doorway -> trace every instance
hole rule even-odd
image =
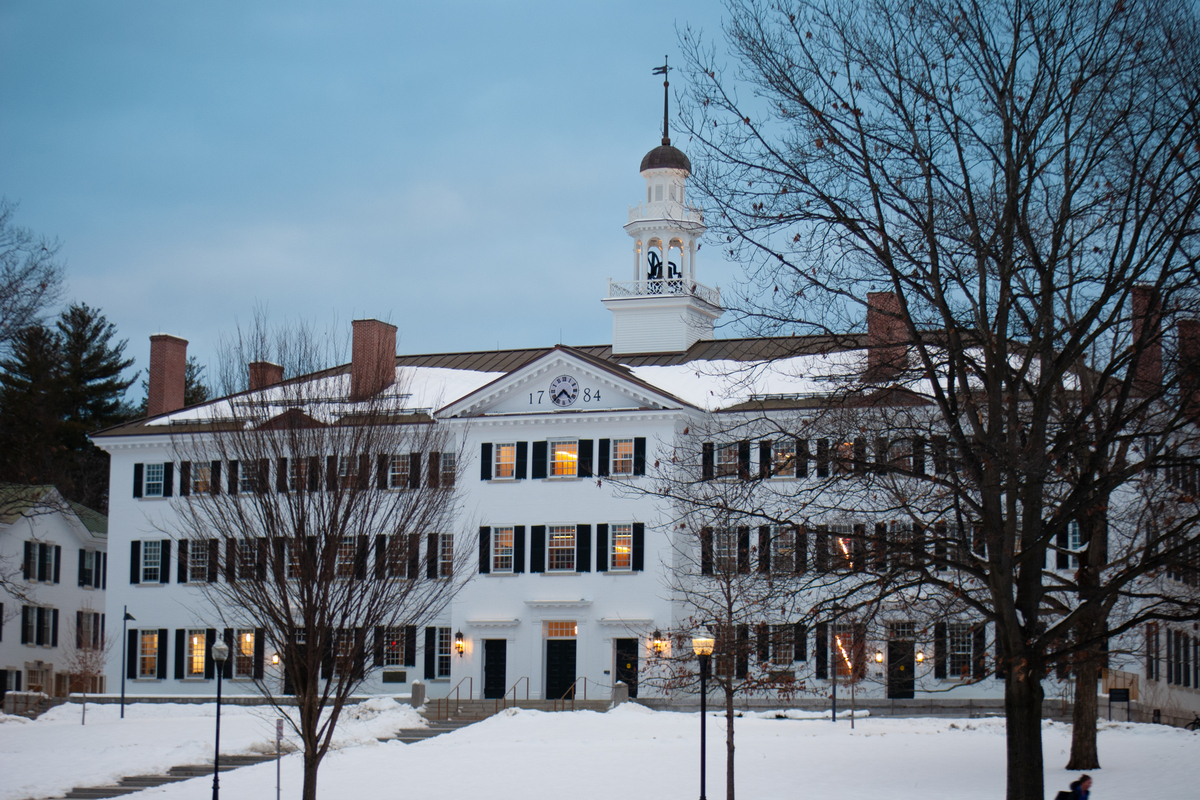
[[[616,680],[625,682],[629,689],[629,699],[637,699],[638,677],[639,639],[615,639]]]
[[[888,643],[888,664],[887,668],[888,678],[888,691],[887,695],[889,699],[913,699],[915,695],[915,641],[905,639],[890,639]]]
[[[573,698],[574,694],[576,659],[576,641],[572,639],[547,639],[546,644],[546,699],[554,699]]]
[[[499,699],[504,697],[506,690],[506,649],[507,641],[503,639],[485,639],[484,643],[484,655],[483,698],[488,699]]]

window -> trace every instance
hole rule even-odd
[[[162,497],[164,492],[164,464],[145,464],[145,473],[143,495],[145,497]]]
[[[254,658],[256,643],[254,629],[237,629],[234,651],[234,678],[252,678],[254,671]]]
[[[452,487],[454,485],[456,476],[456,453],[450,452],[442,452],[440,455],[440,486],[444,488]]]
[[[737,560],[738,530],[732,527],[713,528],[713,548],[714,570],[719,573],[729,573],[736,572],[738,568]]]
[[[191,479],[192,483],[191,490],[193,494],[203,494],[211,492],[211,464],[207,462],[193,462],[190,467],[191,471]]]
[[[48,583],[58,583],[61,557],[61,547],[50,543],[27,541],[25,545],[25,562],[23,568],[23,575],[26,580],[30,580]]]
[[[299,541],[295,539],[286,541],[287,561],[287,578],[292,579],[299,579],[301,575],[301,545]]]
[[[771,540],[770,559],[770,570],[777,574],[791,574],[795,571],[796,530],[790,526],[771,526],[770,531]]]
[[[796,473],[796,440],[791,438],[785,438],[768,444],[771,448],[771,477],[794,477]]]
[[[249,494],[261,492],[260,483],[260,478],[265,479],[266,476],[261,473],[257,463],[253,461],[244,461],[239,463],[238,476],[238,493]]]
[[[397,534],[389,537],[387,544],[387,569],[389,577],[398,578],[409,578],[409,551],[410,536],[406,534]]]
[[[158,649],[159,639],[157,630],[141,630],[139,634],[138,678],[156,678],[159,654]]]
[[[493,479],[511,479],[515,478],[516,454],[516,443],[502,443],[494,445],[493,451],[494,457]]]
[[[288,460],[288,478],[290,491],[295,492],[299,492],[306,491],[309,486],[309,459],[302,457],[294,457]]]
[[[716,469],[716,477],[732,477],[738,475],[739,463],[739,448],[737,444],[730,444],[728,445],[722,445],[717,448]]]
[[[191,540],[185,543],[188,548],[188,573],[187,578],[189,582],[206,582],[208,578],[209,554],[209,540]]]
[[[343,488],[352,488],[357,484],[359,460],[356,456],[340,456],[338,461],[339,467],[338,477],[339,481],[339,486]]]
[[[89,650],[98,648],[100,631],[99,614],[88,611],[79,611],[77,615],[76,647],[81,650]]]
[[[577,621],[550,621],[546,623],[547,625],[547,638],[574,638],[578,632]]]
[[[354,629],[341,628],[334,633],[334,673],[340,675],[348,675],[353,671],[355,662],[356,633]]]
[[[842,475],[850,474],[854,470],[855,464],[855,442],[851,441],[843,441],[835,443],[834,463],[835,461],[835,474]]]
[[[550,477],[573,477],[577,476],[579,446],[577,440],[567,440],[551,441],[549,445],[550,453]]]
[[[831,569],[835,571],[852,571],[862,566],[859,561],[854,534],[854,526],[848,522],[829,525],[829,557]]]
[[[610,526],[611,550],[609,561],[609,571],[622,571],[632,569],[632,558],[633,528],[632,524],[615,524]]]
[[[514,561],[514,527],[494,527],[492,534],[492,545],[493,549],[491,571],[495,573],[509,573],[513,571]]]
[[[614,439],[611,444],[611,459],[610,474],[615,475],[632,475],[634,471],[634,439]]]
[[[437,678],[450,677],[451,671],[451,629],[448,627],[439,627],[437,630],[437,657],[436,661],[437,671]]]
[[[78,582],[80,586],[92,586],[97,576],[98,560],[96,551],[80,550],[80,557],[81,560],[79,572]]]
[[[438,538],[438,576],[444,578],[453,576],[453,534],[441,534]]]
[[[1083,547],[1082,535],[1079,523],[1075,520],[1068,523],[1068,548],[1075,552],[1070,555],[1070,567],[1076,569],[1079,567],[1079,557],[1076,553]]]
[[[840,678],[861,677],[865,666],[865,632],[862,625],[857,623],[840,623],[833,627],[833,640],[831,644],[831,655],[835,664],[836,676]]]
[[[201,629],[187,631],[187,645],[184,674],[186,678],[203,678],[205,674],[206,651],[207,647],[206,636],[206,631]]]
[[[403,666],[406,664],[405,641],[405,629],[401,627],[388,627],[383,629],[383,667]]]
[[[663,201],[663,188],[662,184],[656,184],[654,188],[655,188],[655,201]]]
[[[338,546],[336,566],[336,576],[342,578],[349,578],[354,576],[357,551],[357,541],[355,536],[343,536]]]
[[[973,626],[965,623],[952,623],[947,625],[948,677],[952,679],[971,679],[973,642]]]
[[[238,569],[238,576],[244,579],[253,579],[258,577],[258,540],[254,538],[243,538],[238,541],[237,547]]]
[[[576,529],[574,525],[556,526],[548,526],[548,551],[549,557],[548,570],[553,571],[575,571],[575,537]]]
[[[52,609],[46,608],[38,610],[37,619],[37,643],[55,645],[57,637],[54,630],[54,622],[57,617],[57,612]]]
[[[404,489],[408,488],[410,479],[411,459],[409,455],[392,455],[389,460],[388,469],[388,488],[393,489]]]
[[[141,577],[141,583],[159,583],[161,578],[162,570],[161,558],[162,554],[162,546],[160,540],[148,540],[141,543],[142,562]]]
[[[774,666],[783,667],[790,667],[794,660],[794,626],[790,624],[779,624],[770,626],[770,661]]]

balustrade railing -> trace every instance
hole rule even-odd
[[[703,224],[703,213],[700,209],[683,205],[675,201],[656,201],[649,204],[643,203],[629,207],[629,221],[633,222],[642,219],[667,219],[675,221]]]
[[[720,291],[696,282],[681,278],[667,278],[625,282],[617,282],[609,281],[609,298],[617,298],[651,296],[692,296],[715,306],[720,306]]]

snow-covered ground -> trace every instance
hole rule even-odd
[[[456,796],[516,800],[566,795],[574,800],[607,800],[623,794],[685,798],[698,796],[698,715],[650,711],[630,703],[604,715],[592,712],[557,713],[514,710],[418,744],[378,743],[375,738],[414,724],[414,712],[389,700],[376,700],[354,710],[339,731],[340,748],[323,762],[318,793],[322,800]],[[906,800],[1001,797],[1004,783],[1004,721],[860,718],[852,732],[848,721],[790,719],[760,713],[736,720],[738,795],[755,800],[793,800],[798,797],[887,798]],[[194,705],[133,705],[120,721],[115,707],[90,707],[87,727],[78,726],[78,706],[61,707],[33,723],[0,717],[0,800],[55,796],[75,785],[92,784],[212,758],[213,707]],[[1102,723],[1099,742],[1103,769],[1094,773],[1096,798],[1189,797],[1200,783],[1200,734],[1162,726]],[[222,713],[222,753],[259,752],[273,746],[274,716],[264,709],[228,707]],[[222,774],[221,791],[229,798],[271,798],[275,788],[275,764],[267,763]],[[1077,776],[1062,769],[1069,747],[1070,727],[1047,721],[1044,731],[1048,798]],[[708,797],[724,798],[724,719],[714,715],[709,721]],[[212,780],[201,778],[146,791],[143,796],[176,800],[209,800]],[[297,798],[301,782],[300,759],[285,755],[282,765],[283,797]]]

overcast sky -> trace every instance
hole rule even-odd
[[[217,338],[265,304],[275,320],[293,316],[348,331],[352,318],[385,317],[399,326],[399,351],[408,353],[611,342],[611,316],[600,303],[608,278],[630,279],[632,242],[622,229],[629,207],[644,196],[638,162],[660,137],[662,85],[651,73],[667,53],[677,62],[676,27],[688,24],[717,35],[722,12],[718,2],[447,2],[167,2],[0,0],[0,194],[20,203],[16,223],[62,240],[69,298],[102,308],[144,369],[150,333],[164,331],[190,340],[189,352],[211,364]],[[706,284],[729,286],[737,273],[712,246],[700,253],[698,278]]]

